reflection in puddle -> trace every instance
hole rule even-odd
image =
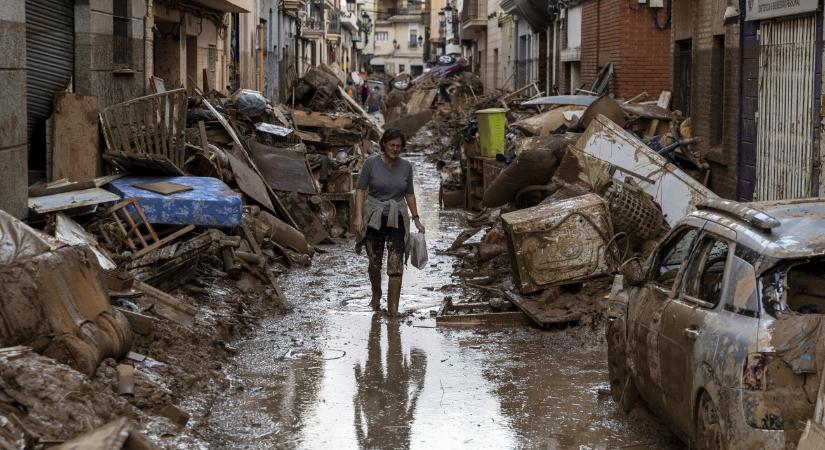
[[[357,388],[354,400],[355,428],[357,442],[361,448],[409,448],[412,423],[417,403],[424,386],[424,378],[428,358],[422,349],[412,348],[408,356],[402,350],[399,321],[389,320],[383,324],[386,330],[386,351],[382,353],[382,319],[376,314],[371,321],[366,360],[364,364],[356,363],[354,369]]]

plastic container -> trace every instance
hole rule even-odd
[[[499,108],[491,108],[477,111],[476,115],[478,122],[479,140],[481,156],[486,157],[494,157],[500,153],[504,154],[505,146],[506,110]]]

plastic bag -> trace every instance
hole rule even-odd
[[[412,247],[410,256],[412,261],[412,265],[418,269],[423,269],[426,265],[428,261],[427,247],[424,233],[413,233],[411,236],[411,247]]]
[[[260,92],[244,89],[236,91],[232,98],[234,104],[238,111],[249,116],[257,117],[261,115],[265,112],[268,101]]]

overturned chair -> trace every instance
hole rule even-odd
[[[49,238],[0,210],[0,316],[0,347],[23,345],[31,347],[37,352],[67,364],[85,374],[92,375],[104,358],[124,356],[131,343],[131,330],[125,317],[112,308],[99,279],[101,271],[97,258],[89,247],[65,245]]]

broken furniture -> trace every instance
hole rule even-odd
[[[516,286],[525,294],[558,285],[576,283],[611,272],[615,262],[610,245],[613,241],[613,231],[609,211],[603,199],[596,194],[587,194],[582,196],[507,213],[501,215],[507,236]]]
[[[465,191],[467,208],[473,210],[481,210],[485,191],[492,183],[494,179],[507,167],[503,162],[499,161],[492,157],[475,156],[468,158],[465,180]]]
[[[160,238],[144,214],[136,199],[127,199],[108,209],[92,226],[101,235],[108,246],[114,248],[120,248],[124,243],[132,253],[131,258],[138,258],[169,243],[194,229],[194,225],[189,225],[164,237]]]
[[[242,209],[243,205],[240,195],[231,190],[227,185],[217,178],[205,177],[139,177],[127,176],[114,181],[106,188],[125,199],[134,199],[140,204],[143,218],[153,224],[176,225],[193,225],[198,226],[228,228],[240,226],[242,222]],[[165,195],[140,186],[156,184],[161,182],[181,185],[191,189]]]
[[[67,364],[88,375],[93,375],[102,359],[123,356],[132,344],[130,330],[127,320],[110,306],[108,296],[99,282],[100,268],[96,257],[88,247],[52,244],[31,228],[0,210],[0,231],[4,237],[0,246],[0,283],[3,287],[0,294],[0,346],[28,345],[37,352]]]
[[[100,114],[107,149],[106,155],[112,158],[122,158],[117,162],[127,164],[131,158],[151,164],[154,160],[161,164],[168,163],[178,168],[182,167],[185,161],[184,150],[185,145],[184,134],[186,122],[186,90],[182,88],[137,98],[105,108]],[[126,167],[131,174],[136,172]]]

